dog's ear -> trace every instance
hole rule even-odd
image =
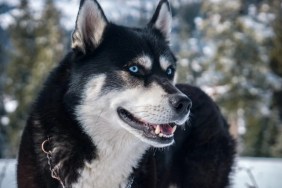
[[[170,5],[168,1],[169,0],[161,0],[158,5],[156,10],[151,20],[148,25],[150,27],[159,31],[163,36],[167,42],[169,42],[171,29],[172,25],[172,17]]]
[[[81,0],[80,5],[79,11],[77,16],[75,29],[72,35],[72,42],[71,46],[73,50],[78,51],[79,51],[85,54],[88,50],[88,48],[93,51],[100,44],[103,36],[103,34],[108,23],[107,19],[104,13],[99,4],[96,0]]]

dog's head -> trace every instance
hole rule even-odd
[[[130,28],[116,25],[108,21],[99,4],[94,0],[82,0],[76,22],[76,27],[72,36],[72,48],[75,55],[69,94],[81,95],[80,102],[75,108],[78,119],[87,133],[91,135],[103,134],[107,132],[118,132],[123,131],[139,139],[144,142],[156,147],[164,147],[172,144],[174,132],[178,125],[184,124],[188,118],[191,105],[190,99],[178,90],[173,83],[176,66],[176,59],[168,46],[172,20],[169,4],[167,0],[161,0],[151,20],[145,28]],[[103,129],[103,133],[97,131],[97,126],[101,129]]]

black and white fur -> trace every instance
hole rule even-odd
[[[108,21],[100,6],[96,0],[82,0],[80,6],[75,29],[72,35],[72,50],[51,73],[34,105],[23,134],[20,149],[18,162],[18,188],[58,188],[64,186],[70,188],[120,188],[133,187],[155,188],[190,187],[199,188],[204,187],[215,188],[226,187],[229,183],[229,175],[233,161],[234,149],[234,142],[228,132],[228,126],[217,107],[207,95],[197,88],[187,85],[174,85],[173,80],[176,67],[176,59],[168,47],[171,28],[171,14],[168,0],[161,0],[151,20],[145,28],[130,28],[116,25]],[[55,179],[51,177],[50,168],[58,173]],[[42,149],[50,152],[49,161]],[[191,125],[187,126],[190,110],[193,115],[189,120]]]

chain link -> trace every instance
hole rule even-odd
[[[50,173],[51,171],[51,177],[59,181],[62,187],[62,188],[66,188],[62,180],[59,176],[58,169],[59,171],[59,167],[58,166],[52,167],[52,151],[50,150],[46,150],[45,145],[47,143],[51,144],[50,143],[50,139],[51,140],[49,136],[45,141],[42,142],[41,148],[42,150],[46,155],[49,167]]]

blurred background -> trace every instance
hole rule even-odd
[[[173,16],[173,27],[171,41],[171,46],[178,59],[178,82],[194,84],[198,86],[208,93],[219,105],[230,125],[230,131],[237,140],[238,146],[239,164],[249,164],[248,159],[255,166],[259,166],[258,161],[269,162],[271,172],[281,172],[271,176],[278,181],[282,181],[282,155],[282,4],[280,0],[171,0]],[[73,29],[80,0],[0,0],[0,159],[16,158],[20,139],[30,107],[48,73],[70,49],[71,33]],[[141,27],[145,25],[151,17],[159,0],[99,0],[108,19],[119,24]],[[249,183],[243,187],[261,187],[252,177],[251,169],[239,165],[237,170],[245,169]],[[265,188],[276,187],[270,185],[271,179]],[[1,162],[0,164],[0,188],[1,184]],[[248,157],[264,157],[262,158],[250,158]]]

